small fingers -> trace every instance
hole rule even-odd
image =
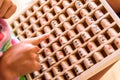
[[[7,18],[8,18],[13,15],[13,14],[16,10],[17,6],[16,8],[16,5],[13,4],[8,10],[4,16],[2,17]]]
[[[37,53],[41,50],[40,49],[38,46],[34,46],[33,50],[36,54]]]
[[[34,65],[33,69],[36,71],[40,70],[41,66],[39,62],[37,61],[33,63],[33,67]]]
[[[0,0],[0,9],[3,4],[4,0]]]
[[[1,18],[4,17],[4,16],[9,8],[12,6],[12,2],[9,0],[5,0],[2,5],[0,9],[0,16]]]
[[[50,34],[48,33],[44,34],[44,35],[33,38],[27,39],[22,42],[24,42],[29,43],[35,45],[37,45],[41,42],[48,38]]]
[[[0,18],[9,18],[16,10],[16,5],[11,1],[13,0],[0,0]]]

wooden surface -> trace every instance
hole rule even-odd
[[[105,56],[105,60],[104,58],[103,60],[99,62],[95,62],[95,65],[88,69],[87,69],[81,74],[74,79],[72,80],[86,80],[90,78],[91,76],[92,78],[89,80],[117,80],[117,76],[113,77],[110,76],[110,79],[109,79],[105,77],[112,74],[110,70],[110,73],[109,70],[114,66],[108,67],[108,66],[113,64],[115,62],[120,59],[120,48],[119,51],[113,53],[113,54]],[[113,27],[114,28],[116,23],[118,30],[120,26],[119,25],[120,20],[118,18],[114,12],[115,11],[112,11],[110,7],[108,7],[109,5],[103,0],[99,0],[103,3],[100,3],[99,7],[96,9],[101,9],[101,6],[103,6],[102,9],[103,7],[108,11],[104,13],[106,14],[99,19],[103,20],[102,19],[111,17],[114,20],[110,21],[113,22],[110,27],[107,27],[107,28],[102,30],[99,34],[94,35],[88,42],[87,40],[83,46],[82,44],[82,47],[86,47],[86,46],[90,41],[94,41],[98,35],[103,34],[101,33],[106,33],[108,28]],[[95,50],[88,54],[87,57],[83,58],[74,64],[73,64],[65,70],[58,75],[58,76],[60,75],[64,75],[65,72],[71,70],[72,70],[73,66],[77,64],[82,64],[82,62],[85,58],[90,57],[91,57],[92,54],[97,51],[101,51],[106,44],[112,44],[114,39],[115,39],[115,37],[111,37],[107,43],[101,44],[101,46],[97,47],[99,48]],[[28,77],[28,80],[33,80],[33,79],[35,80],[39,78],[40,76],[40,78],[44,77],[44,73],[46,72],[50,72],[51,71],[53,67],[58,66],[59,63],[63,61],[68,60],[68,58],[69,56],[77,54],[77,52],[78,48],[74,49],[73,53],[70,54],[65,56],[65,57],[56,63],[52,66],[50,67],[45,71],[41,73],[36,77],[34,77],[30,75],[26,76]],[[36,10],[32,15],[27,16],[27,18],[17,26],[13,27],[13,32],[17,31],[17,30],[22,28],[22,24],[26,22],[27,23],[31,17],[35,16],[35,15]],[[25,30],[27,30],[31,31],[32,27],[33,29],[32,22],[27,28],[23,29],[23,30],[20,34],[16,34],[19,36],[17,37],[22,36],[25,38],[28,38],[23,36],[27,35],[27,33],[25,33]],[[57,50],[62,50],[66,45],[71,44],[72,44],[72,40],[77,39],[75,38],[79,38],[77,37],[82,35],[80,34],[82,33],[78,33],[77,35],[64,45],[63,45]],[[54,42],[59,42],[58,39],[62,36],[68,32],[69,31],[67,29],[62,35],[58,36],[56,36],[57,38],[51,42],[47,42],[50,43],[46,46],[49,48],[53,43]],[[47,63],[47,61],[48,57],[54,57],[56,52],[56,51],[51,52],[54,53],[49,55],[49,56],[45,56],[43,61],[40,62],[42,63]],[[46,25],[50,25],[50,22],[53,20],[48,20],[48,22],[44,25],[40,24],[42,25],[39,29],[39,31],[44,31],[42,30]],[[58,15],[62,13],[66,12],[66,8],[65,8],[58,14],[56,13],[54,18],[51,19],[57,19],[58,21]],[[98,74],[99,78],[92,77],[93,76],[98,73],[99,71],[100,73],[100,75]],[[28,37],[32,37],[36,36],[35,32],[34,32]],[[65,20],[67,21],[70,21],[71,20],[71,16],[67,16],[69,17]],[[60,25],[64,24],[62,23],[64,22],[60,22],[58,26],[58,27],[62,27]],[[44,4],[39,7],[39,10],[42,10],[42,6],[46,5]],[[83,31],[89,31],[87,30],[91,27],[89,26]],[[80,13],[79,12],[78,9],[75,13],[76,15]],[[36,25],[39,21],[39,18],[35,21]],[[84,20],[82,19],[76,23],[74,23],[75,25],[81,22],[81,20]],[[43,16],[42,14],[42,17],[46,17],[46,13],[47,15],[46,11]],[[41,55],[42,53],[44,54],[43,50],[44,50],[42,47],[41,51]],[[54,28],[53,28],[50,33],[53,34]],[[70,6],[74,5],[74,2],[76,1],[73,1]],[[91,15],[92,15],[94,10],[92,11],[90,11],[92,12],[88,14]],[[55,78],[50,80],[55,80],[57,76],[54,76],[54,77]],[[87,3],[82,7],[82,8],[87,6]],[[53,9],[54,8],[51,8],[51,12],[54,12]],[[96,24],[101,20],[95,20],[98,21],[94,24]],[[118,31],[118,36],[116,37],[120,36],[120,34]],[[61,0],[60,1],[57,5],[63,1]],[[22,9],[21,7],[17,10],[21,10]],[[106,71],[102,71],[104,68],[105,70]],[[74,29],[72,28],[70,29],[69,30]],[[49,1],[45,2],[48,3],[48,2]],[[13,23],[15,21],[14,19]],[[37,33],[38,29],[36,32]],[[19,5],[21,5],[20,3]],[[73,27],[75,27],[74,25]],[[100,72],[101,70],[102,72]],[[107,73],[108,71],[108,75]],[[103,75],[104,73],[104,77]],[[16,20],[17,22],[17,19]],[[106,68],[107,67],[109,68]]]
[[[90,80],[120,80],[120,59],[119,61],[114,64],[113,64],[102,71],[100,72],[96,75],[89,79]]]

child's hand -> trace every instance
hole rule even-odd
[[[38,58],[38,54],[37,53],[40,49],[37,45],[42,41],[49,37],[49,34],[45,34],[45,35],[38,37],[29,39],[22,41],[21,42],[14,45],[7,50],[2,57],[0,61],[0,80],[13,80],[13,78],[30,73],[36,70],[39,70],[41,66],[40,67],[40,63]]]
[[[0,58],[3,54],[0,50]]]
[[[9,18],[16,10],[16,5],[11,1],[13,0],[0,0],[0,18]]]

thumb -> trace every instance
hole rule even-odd
[[[33,38],[26,39],[22,42],[29,43],[35,45],[37,45],[41,42],[48,38],[50,34],[49,33],[45,33],[47,34],[44,34],[40,36]]]

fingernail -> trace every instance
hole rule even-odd
[[[47,34],[43,34],[46,36],[50,36],[50,33],[45,33]]]

